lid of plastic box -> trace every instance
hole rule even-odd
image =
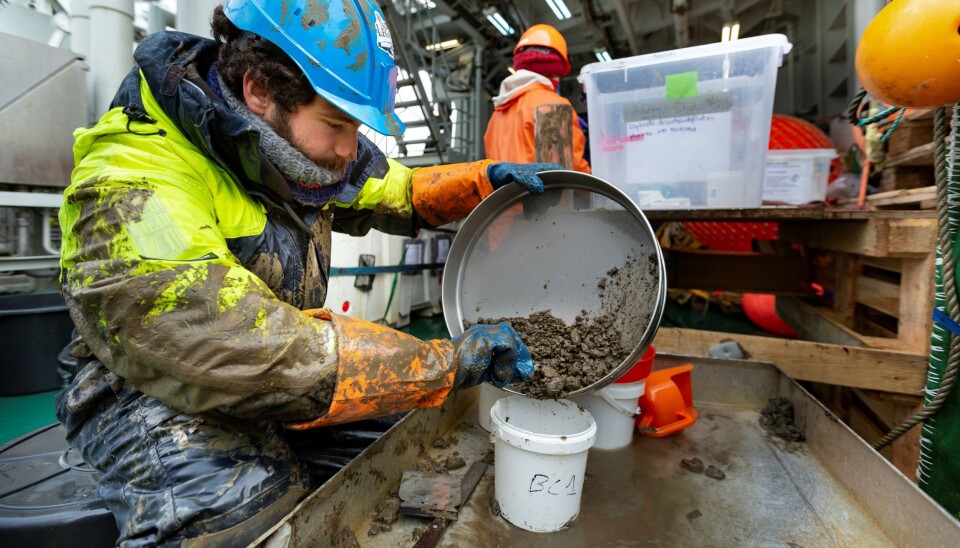
[[[818,158],[833,159],[838,157],[837,151],[832,148],[819,148],[815,149],[774,149],[767,152],[768,157],[779,157],[783,158],[788,157]]]
[[[594,62],[583,67],[577,80],[583,83],[582,77],[594,73],[660,64],[678,61],[683,61],[717,55],[742,52],[768,48],[778,48],[781,56],[787,54],[792,49],[792,45],[784,34],[771,34],[741,39],[733,41],[716,43],[636,56],[604,62]]]

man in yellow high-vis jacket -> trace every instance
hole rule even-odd
[[[122,546],[177,544],[199,538],[225,545],[241,545],[256,537],[323,477],[323,464],[343,464],[349,458],[321,450],[313,461],[296,453],[297,435],[332,445],[358,442],[336,426],[441,404],[452,389],[487,381],[501,385],[530,376],[534,368],[528,351],[510,326],[475,326],[455,341],[422,341],[391,329],[324,311],[332,230],[362,235],[372,228],[401,235],[460,219],[496,188],[515,181],[534,193],[543,189],[536,172],[546,166],[480,162],[412,170],[386,158],[358,132],[361,122],[382,133],[398,135],[403,129],[393,110],[396,76],[391,37],[376,2],[364,0],[328,2],[232,0],[213,14],[214,41],[173,31],[147,36],[135,53],[136,64],[98,125],[75,132],[75,170],[60,215],[63,233],[61,287],[79,336],[70,346],[79,363],[77,376],[57,399],[57,414],[85,461],[102,472],[97,491],[116,517]]]

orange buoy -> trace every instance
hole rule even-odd
[[[931,108],[944,106],[960,102],[960,0],[894,0],[878,13],[865,30],[858,45],[855,62],[857,75],[863,87],[873,96],[892,105],[917,108]]]

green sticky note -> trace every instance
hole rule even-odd
[[[674,99],[690,97],[696,97],[698,93],[697,87],[698,71],[689,71],[691,72],[680,73],[666,76],[666,97],[669,99]]]

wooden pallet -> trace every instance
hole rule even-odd
[[[818,298],[801,297],[786,291],[778,291],[777,313],[799,333],[798,340],[666,328],[660,330],[654,342],[656,349],[679,354],[707,355],[711,347],[723,341],[735,341],[750,358],[775,363],[794,379],[805,381],[817,397],[870,444],[920,408],[926,377],[932,320],[937,219],[934,210],[900,210],[901,208],[934,205],[935,189],[928,187],[871,195],[866,209],[851,210],[843,208],[808,210],[800,208],[679,212],[649,212],[649,217],[674,220],[780,221],[780,239],[797,245],[808,263],[804,279],[821,285],[825,294]],[[919,452],[919,428],[916,428],[881,452],[909,478],[914,478]],[[738,291],[740,280],[731,270],[717,289]],[[697,265],[700,270],[713,271],[704,264]],[[677,280],[686,275],[675,272]]]
[[[834,236],[826,238],[836,226],[807,227],[802,233],[795,227],[789,227],[780,235],[788,239],[818,246],[809,248],[818,267],[814,275],[831,297],[820,301],[832,302],[832,306],[814,306],[814,301],[795,298],[778,298],[777,313],[804,338],[841,344],[848,349],[856,348],[905,352],[926,358],[929,354],[934,302],[935,238],[937,226],[935,219],[912,219],[889,223],[867,223],[857,238]],[[874,443],[904,420],[923,408],[920,395],[901,395],[893,398],[889,392],[849,386],[828,386],[817,396],[868,443]],[[910,479],[915,477],[920,451],[920,428],[916,427],[881,452]],[[918,196],[933,189],[917,189],[917,191],[895,191],[890,197]],[[917,379],[910,382],[916,388]]]
[[[856,227],[850,226],[840,227],[837,223],[795,224],[781,226],[781,238],[806,246],[815,264],[813,281],[825,288],[826,298],[816,303],[830,302],[830,307],[815,307],[811,303],[792,299],[778,299],[782,311],[802,334],[821,341],[856,346],[893,349],[925,355],[929,353],[934,298],[933,283],[936,242],[936,219],[926,218],[867,221]]]
[[[919,188],[934,185],[934,110],[919,109],[905,115],[896,129],[890,135],[886,149],[886,158],[883,164],[883,170],[879,186],[880,192]],[[890,123],[890,119],[881,127],[884,131],[888,130]]]

